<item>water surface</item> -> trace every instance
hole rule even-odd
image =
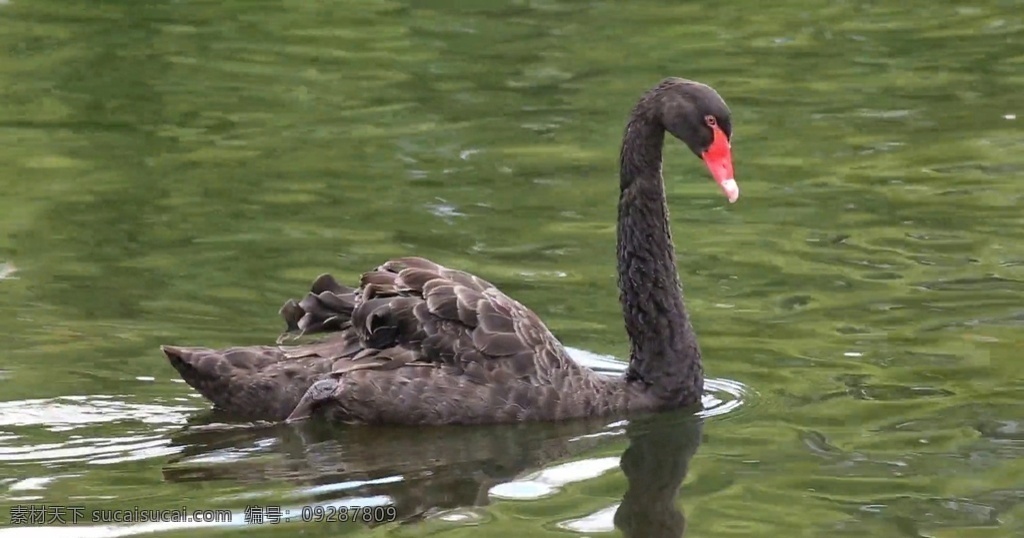
[[[325,535],[548,536],[659,535],[690,536],[1010,537],[1024,535],[1024,386],[1019,365],[1024,324],[1024,108],[1024,4],[1017,0],[962,3],[802,2],[491,2],[107,1],[0,0],[0,526],[0,538],[40,531],[10,521],[18,506],[230,510],[232,524],[58,526],[44,529],[53,536],[218,535],[241,529],[246,506],[312,507],[393,504],[403,509],[399,521],[375,526],[295,522],[245,527],[260,536]],[[640,93],[669,74],[702,80],[718,88],[733,109],[735,165],[743,197],[728,206],[698,161],[677,143],[668,149],[665,166],[679,263],[711,381],[703,419],[669,416],[641,424],[601,423],[437,431],[254,427],[220,423],[158,353],[159,343],[223,345],[269,343],[283,327],[276,309],[326,270],[347,281],[391,256],[416,254],[480,274],[537,311],[577,355],[615,371],[627,351],[615,289],[614,234],[617,152],[625,116]]]

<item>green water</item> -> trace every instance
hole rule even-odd
[[[513,2],[0,0],[0,526],[2,538],[41,532],[11,518],[20,507],[145,508],[230,509],[232,525],[48,524],[47,536],[198,535],[321,536],[680,536],[721,537],[1016,537],[1024,535],[1024,380],[1020,365],[1024,328],[1024,1],[947,2]],[[641,92],[670,74],[715,85],[733,108],[735,167],[743,197],[729,207],[702,167],[679,143],[668,148],[665,166],[680,267],[711,380],[703,424],[675,415],[634,423],[439,430],[244,427],[219,423],[159,354],[159,343],[219,345],[270,343],[283,327],[276,309],[326,270],[347,281],[391,256],[415,254],[478,273],[537,311],[566,344],[604,357],[627,354],[615,287],[614,236],[617,153],[625,115]],[[303,507],[394,502],[397,522],[379,525],[301,521]],[[245,506],[289,508],[293,522],[244,526]]]

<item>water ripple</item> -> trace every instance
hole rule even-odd
[[[0,402],[0,426],[44,426],[51,431],[63,431],[86,425],[126,420],[134,420],[149,424],[183,424],[189,414],[197,409],[192,407],[129,403],[108,395],[74,395],[47,399],[37,399]]]
[[[719,417],[733,413],[746,404],[753,394],[749,387],[737,381],[723,378],[710,378],[705,380],[705,391],[702,397],[703,408],[699,415],[706,418]],[[570,347],[566,347],[569,354],[576,361],[602,374],[618,375],[626,371],[627,363],[611,356],[598,354],[585,350]]]
[[[192,407],[129,403],[109,395],[92,395],[0,402],[0,427],[13,429],[9,432],[0,431],[0,462],[35,463],[41,462],[54,463],[84,462],[98,465],[161,457],[178,452],[178,448],[171,447],[164,433],[172,428],[185,423],[188,416],[196,410]],[[128,429],[119,437],[87,435],[98,425],[121,422],[149,424],[142,434]],[[50,432],[66,434],[66,438],[56,442],[28,443],[16,432],[23,428],[40,428]]]
[[[0,280],[11,279],[15,278],[15,274],[17,271],[17,269],[12,262],[0,262]]]

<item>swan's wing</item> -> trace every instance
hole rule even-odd
[[[386,262],[375,270],[363,274],[358,289],[341,285],[328,275],[319,276],[306,297],[299,302],[289,301],[281,310],[290,334],[301,335],[328,331],[336,333],[320,342],[283,348],[289,358],[300,359],[315,356],[334,361],[333,372],[338,375],[362,369],[389,370],[407,366],[445,367],[453,375],[461,375],[481,383],[493,383],[514,379],[545,380],[550,371],[566,366],[571,360],[541,320],[531,311],[503,293],[490,283],[466,272],[450,269],[422,258],[401,258]]]
[[[444,394],[456,387],[468,396],[493,395],[512,414],[526,396],[555,403],[558,399],[550,380],[576,365],[534,313],[480,278],[419,258],[394,259],[363,275],[358,288],[344,287],[327,274],[317,279],[305,299],[288,301],[280,311],[289,329],[285,336],[326,332],[326,337],[317,342],[288,345],[236,347],[227,349],[163,346],[162,350],[185,381],[223,411],[254,419],[279,420],[289,415],[305,393],[316,381],[357,372],[352,381],[362,388],[359,404],[369,416],[385,407],[394,412],[394,422],[411,408],[389,400],[380,384],[427,377],[436,394]],[[411,407],[424,412],[426,420],[437,420],[443,404],[457,404],[458,396],[449,401],[426,398]],[[472,390],[473,386],[493,389],[488,391]],[[545,394],[526,394],[532,388]]]

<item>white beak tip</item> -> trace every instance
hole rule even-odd
[[[720,182],[720,187],[725,194],[730,204],[731,203],[735,203],[738,199],[740,194],[739,187],[735,179],[729,178]]]

